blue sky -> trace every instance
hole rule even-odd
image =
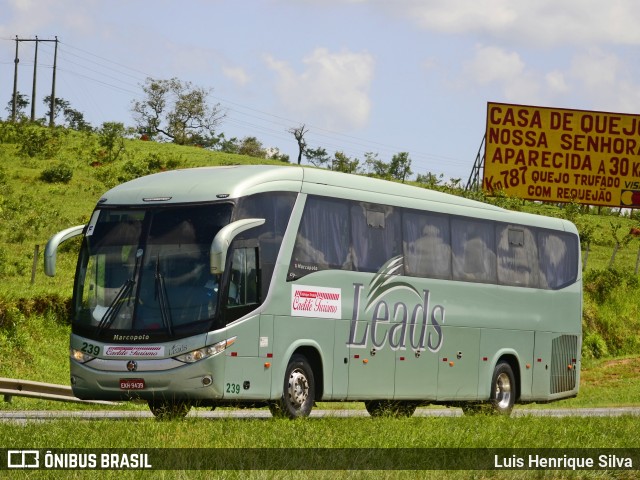
[[[211,101],[219,102],[227,114],[219,128],[228,137],[256,136],[266,147],[277,147],[294,160],[298,149],[289,128],[306,124],[308,146],[326,148],[332,155],[336,150],[364,161],[364,152],[375,152],[387,162],[395,152],[409,151],[414,172],[443,174],[445,178],[468,178],[484,133],[487,101],[640,114],[640,65],[638,61],[640,4],[637,0],[439,0],[181,0],[0,0],[0,117],[6,118],[5,106],[12,96],[15,38],[59,39],[56,96],[66,99],[96,127],[106,120],[134,124],[130,109],[132,100],[143,98],[141,86],[146,77],[177,78],[211,90]],[[54,44],[40,44],[38,55],[37,115],[44,116],[46,108],[40,99],[50,93]],[[19,91],[30,96],[33,70],[33,43],[20,43]]]

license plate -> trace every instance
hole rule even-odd
[[[145,389],[145,383],[144,379],[120,379],[120,389],[125,390],[140,390]]]

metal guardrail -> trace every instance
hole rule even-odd
[[[18,396],[48,400],[69,402],[93,404],[112,405],[116,405],[116,402],[93,400],[83,400],[78,398],[73,395],[71,387],[69,386],[39,382],[27,380],[4,378],[0,377],[0,394],[4,395],[4,402],[10,402],[13,396]]]

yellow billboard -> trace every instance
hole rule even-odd
[[[636,208],[640,208],[640,115],[622,114],[495,103],[489,102],[487,110],[483,188],[489,194],[499,191],[522,198],[550,202],[576,202],[584,204]]]

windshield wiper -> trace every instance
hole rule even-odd
[[[100,334],[103,330],[111,327],[124,303],[128,303],[131,299],[131,294],[136,281],[137,272],[140,258],[142,257],[143,251],[142,249],[137,249],[135,263],[131,278],[127,279],[123,285],[121,286],[113,300],[108,307],[107,310],[101,319],[98,325],[98,334]]]
[[[171,312],[167,293],[164,278],[160,270],[159,261],[159,253],[156,260],[155,281],[155,296],[159,301],[161,317],[163,326],[167,329],[169,335],[173,335]]]
[[[103,316],[98,325],[98,334],[100,334],[102,330],[110,328],[124,303],[129,301],[131,293],[135,284],[135,280],[132,278],[127,280],[126,280],[117,293],[114,299],[108,307],[106,312]]]

